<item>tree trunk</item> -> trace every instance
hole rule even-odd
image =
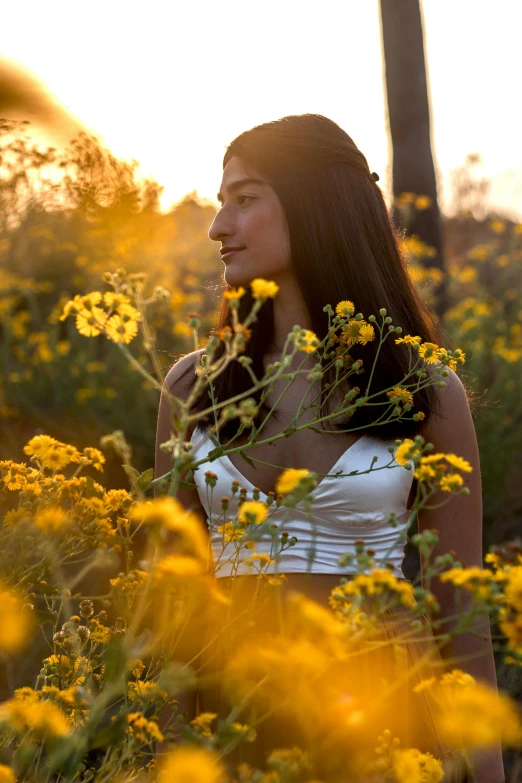
[[[441,218],[437,200],[436,180],[430,138],[430,117],[424,51],[422,23],[419,0],[380,0],[382,38],[384,54],[389,121],[393,152],[393,195],[396,200],[401,193],[409,192],[430,197],[432,204],[430,208],[416,212],[407,227],[409,234],[418,236],[422,241],[435,249],[436,255],[421,262],[428,266],[437,267],[444,273]],[[436,291],[435,313],[441,318],[447,306],[447,288],[445,277]],[[393,208],[393,220],[397,226],[402,226],[399,211]]]

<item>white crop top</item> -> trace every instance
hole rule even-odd
[[[383,443],[364,434],[348,448],[328,473],[369,470],[374,456],[379,457],[370,473],[342,477],[328,476],[322,478],[311,493],[311,509],[307,514],[303,500],[293,508],[270,506],[268,520],[288,533],[288,539],[295,535],[297,543],[280,553],[276,565],[262,566],[263,573],[329,573],[343,575],[357,573],[357,564],[339,566],[338,559],[346,552],[355,553],[355,541],[363,540],[366,548],[374,550],[374,567],[385,567],[386,561],[394,564],[393,575],[403,579],[402,565],[409,514],[407,503],[413,479],[413,471],[395,463],[385,468],[393,458],[387,448],[395,442],[395,438]],[[202,464],[194,471],[193,478],[202,505],[206,513],[217,577],[257,573],[260,566],[252,567],[244,562],[253,552],[271,554],[272,541],[267,532],[255,545],[255,551],[243,547],[238,555],[242,562],[237,563],[236,547],[230,542],[223,548],[223,535],[216,530],[224,521],[221,498],[226,495],[230,500],[226,518],[229,522],[237,516],[239,492],[232,496],[231,482],[236,479],[247,492],[247,499],[252,501],[254,485],[242,475],[229,458],[225,455]],[[197,427],[191,437],[193,460],[204,459],[215,447],[209,436]],[[208,469],[218,476],[213,490],[205,481],[205,473]],[[310,567],[307,551],[314,544],[315,556]],[[390,525],[388,519],[391,511],[396,512],[397,526]],[[260,490],[259,501],[265,501],[267,496]],[[315,523],[315,541],[312,521],[311,514]]]

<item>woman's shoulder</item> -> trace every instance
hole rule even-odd
[[[473,428],[468,389],[457,373],[448,367],[449,376],[439,378],[446,385],[440,386],[436,382],[435,387],[437,402],[437,411],[429,419],[422,433],[425,440],[433,443],[439,451],[437,444],[446,444],[452,443],[458,447],[458,433],[465,433],[470,436]]]

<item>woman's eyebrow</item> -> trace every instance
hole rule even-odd
[[[249,177],[248,178],[244,178],[231,183],[228,187],[228,193],[233,192],[248,184],[265,185],[266,183],[265,181],[257,178]],[[217,199],[221,204],[223,201],[223,197],[220,191],[217,194]]]

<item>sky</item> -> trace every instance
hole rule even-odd
[[[34,74],[54,101],[89,132],[97,134],[118,157],[139,160],[142,174],[153,177],[165,188],[161,203],[164,209],[191,192],[216,203],[225,149],[235,136],[254,125],[287,115],[309,112],[325,114],[346,130],[367,158],[371,170],[380,173],[382,190],[390,194],[390,151],[378,0],[322,0],[318,3],[289,0],[263,0],[263,4],[232,0],[193,0],[189,2],[150,0],[146,3],[91,0],[88,5],[59,0],[21,0],[3,6],[0,36],[0,53],[11,64]],[[443,210],[451,211],[451,171],[463,165],[468,153],[478,153],[483,161],[477,174],[492,180],[489,203],[509,218],[522,220],[522,150],[518,117],[519,39],[522,22],[522,1],[506,0],[422,0],[422,8],[430,97],[433,153],[439,182],[439,199]]]

